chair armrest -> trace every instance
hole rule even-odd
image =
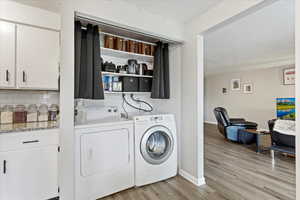
[[[245,121],[240,121],[236,122],[231,122],[232,127],[233,126],[237,126],[250,127],[256,128],[258,126],[257,123]]]
[[[243,118],[230,118],[230,122],[242,122],[247,121]]]

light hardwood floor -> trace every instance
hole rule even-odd
[[[211,125],[205,124],[205,177],[208,185],[219,192],[228,199],[233,200],[237,199],[268,200],[282,199],[283,200],[291,200],[295,199],[295,159],[276,154],[276,163],[274,168],[272,168],[272,161],[269,152],[258,154],[254,153],[254,146],[247,147],[245,146],[227,141],[219,134],[215,125]]]
[[[295,200],[295,160],[289,157],[285,157],[281,155],[276,155],[276,166],[272,168],[271,158],[268,152],[256,154],[253,146],[245,146],[226,141],[218,132],[215,125],[205,124],[205,178],[208,185],[197,187],[179,176],[157,183],[142,187],[129,189],[102,199],[100,200],[219,200],[223,199],[230,200]]]

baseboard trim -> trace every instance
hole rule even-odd
[[[217,122],[211,121],[204,121],[204,123],[213,124],[213,125],[217,125]]]
[[[193,176],[189,173],[185,171],[182,169],[179,170],[179,175],[181,176],[190,182],[197,186],[205,185],[206,183],[205,178],[203,177],[197,179],[197,178]]]

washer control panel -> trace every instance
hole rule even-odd
[[[161,122],[165,120],[164,116],[161,116],[155,115],[153,116],[149,116],[145,117],[145,116],[136,117],[135,120],[135,121],[140,123],[145,122],[152,122],[157,123]]]
[[[163,121],[163,116],[154,116],[150,118],[150,121],[160,122]]]

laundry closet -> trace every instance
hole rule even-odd
[[[75,55],[74,78],[75,88],[74,92],[75,100],[75,194],[76,199],[97,199],[120,191],[129,188],[154,183],[175,176],[177,172],[177,125],[175,120],[180,109],[178,86],[178,70],[180,70],[180,42],[153,35],[137,30],[108,23],[96,18],[77,13],[74,21],[75,25]]]
[[[100,48],[96,54],[100,55],[100,63],[96,64],[100,67],[85,67],[93,64],[94,59],[91,56],[81,55],[82,49],[86,47],[80,45],[75,37],[75,92],[76,106],[79,102],[79,111],[83,103],[87,107],[100,105],[99,107],[107,106],[112,108],[119,107],[124,113],[131,112],[148,111],[152,109],[157,112],[165,112],[163,104],[174,97],[178,83],[174,81],[173,74],[178,74],[178,67],[180,61],[178,50],[181,46],[179,42],[173,41],[130,29],[127,29],[106,23],[78,14],[75,20],[75,34],[79,31],[80,37],[85,39],[88,26],[93,32],[96,26],[99,31],[99,42]],[[146,104],[138,101],[140,100],[146,101]],[[155,62],[158,69],[154,69]],[[148,104],[155,105],[150,108]],[[95,49],[91,48],[90,53]],[[137,109],[133,107],[141,108],[142,110]],[[82,30],[78,30],[79,25]]]

